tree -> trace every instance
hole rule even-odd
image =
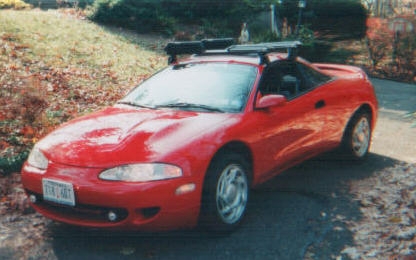
[[[313,30],[330,36],[344,38],[364,38],[366,31],[367,10],[362,4],[360,0],[314,0],[309,2],[308,3],[313,13],[313,18],[311,22]]]
[[[362,0],[362,2],[371,15],[375,16],[376,17],[381,17],[383,18],[392,16],[396,14],[400,14],[406,10],[410,13],[414,12],[414,10],[412,10],[412,6],[414,8],[415,7],[414,0]]]

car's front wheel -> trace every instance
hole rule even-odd
[[[350,158],[359,160],[364,158],[368,155],[371,139],[371,124],[370,115],[367,113],[358,113],[354,115],[349,124],[344,135],[343,146],[344,153]]]
[[[239,225],[245,215],[249,193],[249,188],[248,167],[243,159],[239,156],[231,154],[227,154],[214,160],[209,168],[205,179],[202,197],[201,216],[201,224],[210,230],[225,232],[231,231]]]

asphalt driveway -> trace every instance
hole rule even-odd
[[[136,233],[118,233],[76,228],[46,220],[38,214],[15,217],[11,219],[13,225],[0,227],[0,235],[6,236],[4,243],[20,245],[30,245],[30,250],[22,255],[30,255],[30,259],[211,259],[279,259],[283,260],[304,259],[335,259],[343,254],[345,248],[354,245],[354,235],[348,227],[348,223],[356,223],[363,218],[360,202],[356,200],[350,189],[350,184],[376,177],[382,172],[404,162],[416,162],[416,128],[410,128],[412,121],[403,117],[408,111],[416,111],[416,85],[403,84],[390,81],[373,79],[380,107],[379,118],[375,131],[371,153],[365,162],[352,164],[327,155],[306,162],[289,170],[258,188],[252,192],[247,216],[241,228],[228,235],[209,234],[196,230],[152,234]],[[0,243],[0,259],[7,259],[14,255],[19,255],[21,248],[3,247]]]
[[[406,84],[386,80],[374,79],[372,81],[375,87],[377,96],[379,103],[379,119],[375,130],[371,152],[407,162],[416,163],[416,128],[411,128],[412,122],[409,118],[405,118],[406,114],[412,111],[416,111],[416,85]]]

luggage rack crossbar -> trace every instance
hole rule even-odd
[[[260,64],[268,63],[267,55],[268,53],[286,50],[288,54],[288,60],[297,57],[297,48],[303,44],[299,41],[288,41],[276,42],[253,44],[235,45],[233,38],[223,38],[221,39],[207,39],[199,41],[169,42],[165,47],[165,51],[169,56],[169,64],[177,62],[177,55],[189,54],[200,55],[213,55],[217,54],[228,55],[226,54],[235,55],[250,55],[257,54],[260,58]]]

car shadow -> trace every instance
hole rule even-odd
[[[382,170],[395,165],[399,161],[370,153],[366,161],[358,163],[337,160],[327,155],[305,162],[287,171],[252,191],[246,217],[240,228],[228,235],[210,234],[197,229],[193,230],[157,233],[110,232],[76,228],[57,223],[52,224],[49,230],[54,252],[58,259],[176,259],[180,258],[193,259],[301,259],[313,255],[313,259],[329,259],[339,254],[344,247],[352,244],[352,235],[345,223],[360,220],[360,204],[354,198],[349,189],[349,182],[368,178],[377,174]]]

